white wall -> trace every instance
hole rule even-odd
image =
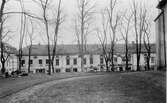
[[[137,70],[137,55],[136,54],[132,54],[132,59],[131,57],[132,61],[131,59],[132,63],[132,68],[133,70]],[[142,68],[143,70],[144,68],[143,67],[146,65],[146,62],[144,58],[144,54],[141,54],[140,57],[140,65]],[[156,53],[151,53],[151,57],[155,58],[154,59],[154,62],[152,63],[150,58],[150,66],[155,66],[156,62]]]
[[[165,31],[166,30],[166,35],[165,35],[166,36],[166,39],[165,39],[166,40],[166,59],[167,59],[167,4],[165,5],[165,27],[166,27]],[[167,67],[166,67],[166,70],[167,70]],[[167,62],[167,61],[166,61]],[[166,63],[167,64],[167,63]]]
[[[54,63],[55,69],[61,69],[61,72],[65,72],[66,68],[77,68],[79,73],[80,71],[81,73],[81,59],[77,56],[79,55],[69,55],[70,61],[70,65],[66,65],[66,56],[68,55],[59,55],[58,58],[55,57],[55,59]],[[48,65],[45,63],[47,58],[49,57],[47,56],[37,56],[37,58],[34,58],[34,56],[31,56],[32,61],[33,59],[33,64],[31,66],[31,72],[32,70],[35,74],[36,69],[42,68],[46,68],[44,69],[48,70]],[[100,55],[92,55],[93,59],[93,64],[90,64],[90,55],[84,55],[84,58],[86,58],[86,65],[84,65],[84,68],[88,68],[85,71],[90,71],[88,70],[89,68],[89,67],[93,66],[94,67],[98,67],[98,66],[100,63]],[[21,59],[25,60],[25,63],[23,67],[22,68],[26,71],[27,71],[28,65],[28,56],[23,56],[23,58]],[[73,60],[75,57],[77,60],[77,65],[74,65]],[[39,63],[39,59],[42,59],[43,64],[41,66]],[[59,64],[57,67],[56,63],[56,59],[60,59],[59,60]]]

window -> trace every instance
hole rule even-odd
[[[73,72],[78,72],[77,68],[73,68]]]
[[[23,60],[21,61],[22,67],[25,63],[25,60]]]
[[[49,59],[46,59],[46,64],[49,64]]]
[[[33,64],[33,60],[30,60],[30,64]]]
[[[86,66],[86,58],[85,59],[84,57],[83,62]]]
[[[76,65],[77,65],[77,59],[75,57],[73,60],[73,64]]]
[[[45,69],[36,69],[36,73],[45,73]]]
[[[56,59],[56,66],[59,66],[59,59]]]
[[[70,59],[66,59],[66,65],[70,65]]]
[[[60,69],[56,69],[57,74],[58,73],[62,71]]]
[[[93,64],[93,56],[91,54],[90,59],[90,64]]]
[[[66,68],[65,72],[66,71],[67,72],[71,72],[71,69],[70,68]]]
[[[100,55],[100,64],[104,64],[103,55]]]
[[[114,61],[117,62],[117,57],[114,57]]]
[[[103,64],[104,63],[103,58],[100,58],[100,64]]]
[[[154,59],[156,58],[152,57],[151,58],[151,63],[154,63]]]
[[[42,64],[42,59],[39,59],[39,64]]]

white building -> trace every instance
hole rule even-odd
[[[76,45],[58,45],[57,48],[56,56],[55,57],[54,64],[55,70],[53,71],[60,72],[81,72],[81,59],[79,55],[78,46]],[[100,47],[100,45],[87,45],[87,49],[84,53],[84,72],[93,71],[106,71],[104,58],[103,57],[102,50]],[[34,45],[32,46],[31,61],[30,59],[31,67],[30,71],[34,73],[41,72],[46,73],[48,69],[48,62],[49,62],[48,58],[47,45]],[[115,67],[115,71],[125,70],[125,61],[123,60],[124,56],[124,45],[122,44],[117,44],[115,49],[114,62]],[[28,51],[29,53],[28,47],[26,47],[23,49],[22,68],[23,70],[27,71],[28,65]],[[135,62],[132,60],[135,60],[134,48],[133,47],[131,51],[130,49],[131,56],[130,54],[129,67],[132,71],[133,68],[135,71]],[[141,65],[145,65],[144,62],[145,64],[144,60],[142,60],[144,58],[141,54],[141,61]]]
[[[159,14],[155,20],[156,26],[156,45],[157,51],[156,49],[157,57],[157,69],[162,69],[160,70],[166,69],[167,65],[167,0],[160,0],[158,6],[157,4],[157,8],[161,11],[159,11]]]

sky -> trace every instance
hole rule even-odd
[[[74,23],[73,21],[75,17],[77,10],[77,5],[76,1],[78,0],[62,0],[62,6],[63,14],[65,15],[65,19],[63,23],[60,28],[59,36],[58,41],[59,44],[76,44],[76,38],[74,34]],[[7,41],[7,42],[13,46],[17,48],[18,48],[19,44],[18,41],[19,43],[20,24],[20,16],[18,15],[13,15],[9,17],[9,18],[7,27],[12,30],[12,33],[8,34],[13,38]],[[155,25],[154,20],[158,14],[158,10],[156,8],[157,2],[159,1],[155,0],[135,0],[138,2],[144,2],[144,3],[149,10],[151,23],[152,24],[151,31],[152,35],[151,36],[151,42],[155,42]],[[46,29],[42,27],[37,25],[38,24],[34,24],[35,32],[33,36],[33,44],[46,44],[46,40],[45,31],[42,30]],[[26,10],[26,11],[31,12],[36,15],[40,16],[41,14],[41,8],[35,3],[30,0],[23,0],[25,1],[24,3]],[[108,6],[109,0],[92,0],[95,4],[95,10],[97,13],[98,16],[100,11]],[[5,8],[5,11],[20,11],[20,6],[18,0],[10,0],[7,4]],[[118,0],[117,7],[119,11],[126,9],[130,7],[133,0]],[[95,44],[99,43],[99,40],[97,34],[94,32],[90,33],[87,38],[88,44]],[[94,15],[94,19],[92,27],[94,26],[98,26],[100,21],[99,17]],[[57,1],[59,0],[52,0],[52,4],[53,8],[57,7]],[[23,46],[29,45],[28,39],[25,39]],[[134,41],[134,37],[133,34],[130,34],[130,41]],[[52,29],[52,26],[50,26],[50,34],[54,33],[53,32]],[[120,43],[123,43],[123,41],[120,41]]]

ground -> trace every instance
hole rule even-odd
[[[165,83],[166,77],[165,72],[132,72],[130,73],[105,73],[97,74],[95,73],[90,75],[68,78],[64,79],[54,80],[33,86],[29,88],[25,89],[13,94],[3,98],[0,99],[4,103],[58,103],[165,103],[166,97],[166,87]]]

